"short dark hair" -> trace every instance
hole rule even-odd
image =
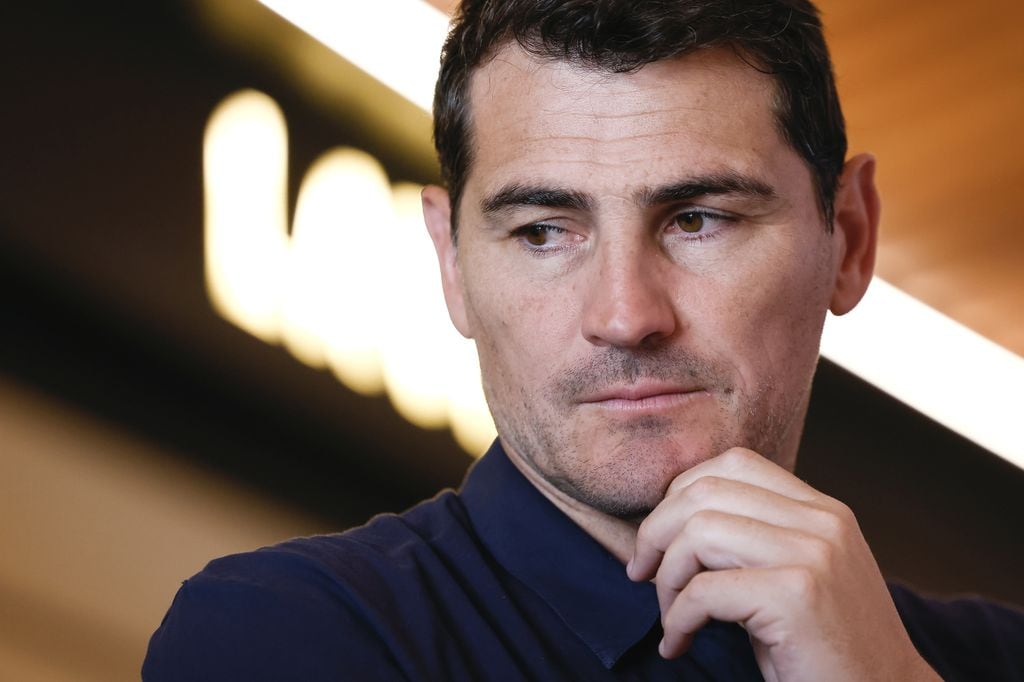
[[[781,133],[812,171],[820,212],[830,230],[834,213],[834,200],[847,149],[845,126],[818,11],[808,0],[463,0],[456,12],[443,49],[434,102],[434,141],[452,205],[452,231],[456,237],[458,207],[472,162],[469,91],[471,74],[512,40],[539,58],[571,62],[616,73],[634,72],[649,63],[716,46],[729,47],[754,68],[772,76],[776,84],[775,115]]]

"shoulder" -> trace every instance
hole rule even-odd
[[[401,679],[398,663],[392,659],[391,648],[380,622],[393,616],[381,610],[399,602],[403,591],[416,592],[417,573],[438,551],[436,544],[454,535],[456,544],[466,541],[460,502],[452,493],[444,493],[404,514],[379,516],[359,528],[344,533],[293,539],[274,546],[213,560],[199,573],[183,583],[161,625],[150,641],[142,676],[151,682],[173,679],[276,679],[314,680],[347,678],[368,679]]]
[[[952,599],[935,599],[920,595],[903,586],[891,584],[890,591],[906,628],[918,650],[946,680],[968,680],[980,682],[985,680],[1024,681],[1024,612],[1012,607],[976,597],[967,597]]]

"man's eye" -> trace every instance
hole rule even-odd
[[[691,211],[677,215],[674,220],[677,226],[684,232],[694,234],[699,232],[704,228],[705,218],[703,214]]]
[[[514,236],[525,241],[528,246],[536,248],[551,248],[557,245],[560,239],[567,231],[556,226],[539,223],[529,225],[516,229],[513,233]]]
[[[525,237],[527,242],[533,246],[543,246],[547,244],[551,228],[543,225],[531,225],[525,228]]]

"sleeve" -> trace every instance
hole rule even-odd
[[[946,601],[924,598],[903,587],[890,585],[890,589],[898,610],[912,640],[920,653],[947,682],[1024,682],[1024,613],[1014,608],[978,598],[965,598]]]
[[[230,680],[314,682],[343,679],[378,680],[405,680],[385,643],[338,588],[313,567],[295,557],[253,554],[216,561],[182,585],[161,625],[152,636],[142,670],[144,682]]]

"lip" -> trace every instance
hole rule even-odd
[[[641,383],[604,388],[585,395],[578,401],[583,405],[591,405],[605,409],[630,411],[667,409],[678,406],[706,393],[703,388],[696,386],[689,386],[660,382],[641,382]]]

